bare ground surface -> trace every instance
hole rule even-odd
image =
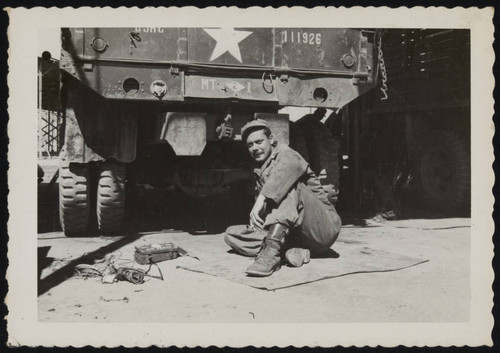
[[[49,179],[47,175],[39,191],[39,229],[38,244],[39,279],[38,320],[46,322],[460,322],[469,320],[470,289],[470,218],[438,219],[410,219],[363,226],[348,224],[343,227],[339,240],[365,242],[376,248],[403,255],[429,259],[427,263],[398,271],[349,275],[284,289],[269,291],[257,289],[220,278],[176,268],[177,260],[163,262],[161,266],[165,281],[149,278],[146,283],[139,285],[123,282],[104,284],[97,278],[84,279],[72,276],[74,266],[79,263],[91,263],[113,253],[124,263],[131,258],[134,246],[150,239],[160,239],[173,233],[178,237],[209,236],[222,233],[227,225],[242,223],[240,215],[235,215],[234,206],[224,194],[204,201],[187,200],[175,194],[168,194],[168,202],[163,202],[165,194],[157,193],[151,198],[136,200],[135,212],[128,217],[126,232],[115,237],[103,237],[93,233],[83,238],[67,238],[61,231],[48,231],[57,227],[57,195],[46,188]]]
[[[276,291],[259,290],[220,278],[175,268],[179,259],[161,263],[165,280],[151,279],[140,285],[123,282],[104,284],[95,278],[84,279],[72,276],[72,266],[78,263],[92,263],[110,253],[120,256],[123,261],[130,259],[133,245],[159,235],[168,236],[169,231],[116,237],[67,238],[60,232],[40,234],[38,242],[40,251],[48,256],[41,263],[41,277],[38,315],[40,321],[55,321],[170,322],[357,322],[376,322],[467,321],[469,313],[469,252],[470,230],[465,219],[421,221],[404,221],[406,227],[412,224],[438,227],[445,221],[445,229],[425,230],[417,228],[397,228],[399,221],[388,222],[385,226],[364,228],[348,226],[341,233],[341,240],[363,241],[395,253],[407,254],[428,258],[429,262],[409,268],[392,272],[349,275]],[[177,236],[195,236],[185,232],[176,232]]]

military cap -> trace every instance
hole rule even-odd
[[[270,132],[271,130],[269,125],[265,120],[261,119],[256,119],[251,121],[244,125],[241,129],[241,135],[242,141],[244,141],[245,142],[249,134],[254,131],[262,129],[266,129]]]

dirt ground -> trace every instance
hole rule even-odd
[[[45,322],[323,322],[461,322],[470,320],[470,218],[436,219],[417,219],[390,221],[383,224],[345,224],[339,238],[366,242],[393,253],[426,258],[430,261],[413,267],[391,272],[353,274],[273,291],[257,289],[221,278],[176,268],[176,259],[162,263],[164,281],[152,278],[139,285],[123,282],[104,284],[97,278],[84,279],[73,276],[73,267],[79,263],[90,263],[112,253],[125,260],[136,242],[141,238],[173,233],[177,236],[211,236],[222,233],[228,225],[241,223],[241,217],[225,193],[206,200],[191,200],[174,193],[148,195],[147,201],[139,199],[132,215],[127,215],[128,222],[124,233],[114,237],[104,237],[94,233],[82,238],[66,238],[57,228],[57,193],[47,188],[51,176],[46,176],[39,192],[39,227],[38,246],[39,279],[38,320]]]

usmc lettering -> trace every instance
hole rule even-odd
[[[141,33],[164,33],[164,29],[160,27],[149,27],[151,28],[146,27],[144,28],[136,27],[135,30],[135,32]]]

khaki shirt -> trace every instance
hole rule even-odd
[[[315,174],[311,169],[309,165],[302,157],[299,153],[285,145],[279,144],[273,149],[270,157],[264,163],[260,168],[254,169],[256,180],[256,186],[259,193],[279,205],[293,187],[300,182],[306,185],[310,191],[314,194],[327,206],[333,207],[328,200],[327,195]]]

